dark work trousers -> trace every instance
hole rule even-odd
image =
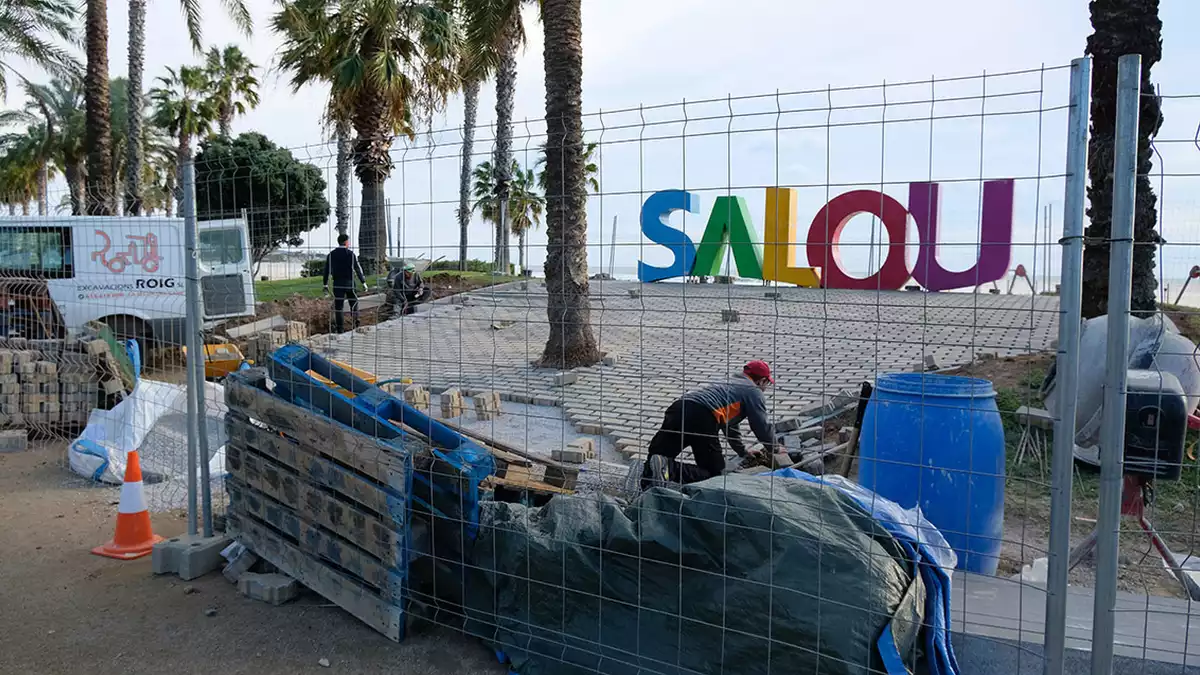
[[[358,319],[358,308],[359,306],[358,297],[353,287],[338,286],[334,285],[333,292],[334,325],[336,333],[340,333],[344,331],[344,303],[349,300],[350,309],[354,320],[355,329],[359,326]]]
[[[661,455],[669,460],[670,481],[685,484],[702,481],[722,473],[725,467],[725,458],[718,435],[720,426],[712,411],[705,404],[684,400],[677,400],[667,408],[661,428],[651,440],[648,450],[648,455]],[[683,449],[690,447],[696,464],[681,463],[676,459]]]

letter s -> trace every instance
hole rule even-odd
[[[696,247],[690,238],[683,232],[669,225],[667,220],[672,212],[680,210],[695,214],[699,213],[699,196],[693,193],[681,190],[667,190],[654,193],[644,202],[641,212],[641,228],[645,237],[658,244],[665,246],[674,253],[674,262],[666,267],[651,266],[639,261],[638,268],[638,278],[640,282],[646,283],[668,278],[686,276],[691,273],[696,254]]]

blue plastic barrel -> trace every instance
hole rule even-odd
[[[926,518],[937,527],[957,554],[959,569],[993,576],[997,569],[1003,534],[1005,472],[1005,443],[1003,427],[992,384],[988,380],[919,373],[881,375],[866,410],[860,435],[860,485],[909,509],[918,503]]]

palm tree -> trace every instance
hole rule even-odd
[[[143,86],[145,43],[144,36],[145,30],[146,0],[129,0],[128,92],[132,107],[139,108],[144,105]],[[127,137],[136,141],[127,145],[126,164],[130,169],[126,174],[126,214],[139,215],[141,211],[141,167],[145,140],[142,130],[143,120],[136,115],[128,118]],[[201,8],[199,0],[180,0],[190,40],[195,51],[200,52],[202,43],[201,18]],[[252,33],[252,18],[243,0],[227,0],[222,3],[235,24],[248,38]]]
[[[508,174],[512,176],[505,216],[508,220],[504,229],[518,235],[519,261],[521,269],[525,269],[526,237],[531,228],[540,227],[544,210],[545,200],[536,190],[533,170],[523,170],[517,160],[512,160]],[[475,200],[474,210],[478,211],[485,222],[495,225],[501,217],[496,187],[498,173],[490,160],[479,164],[472,173],[473,182],[472,195]],[[502,272],[507,273],[507,268]]]
[[[338,119],[335,124],[336,156],[336,229],[339,235],[348,233],[350,220],[350,175],[353,160],[352,156],[353,132],[350,122],[346,119]]]
[[[218,123],[221,135],[227,137],[231,135],[232,120],[235,115],[244,115],[248,109],[253,109],[259,104],[258,81],[254,75],[257,66],[246,57],[236,45],[228,45],[222,50],[212,46],[206,57],[206,69],[210,84],[210,91],[215,103]]]
[[[54,132],[49,144],[49,158],[53,163],[52,167],[63,173],[67,184],[70,210],[73,215],[82,215],[84,211],[84,180],[86,171],[85,134],[86,115],[83,110],[82,81],[77,77],[64,79],[56,78],[45,84],[31,84],[26,87],[28,97],[27,114],[40,116]]]
[[[285,39],[280,55],[280,67],[292,73],[291,84],[297,89],[309,83],[327,83],[331,90],[327,117],[334,125],[339,120],[349,121],[355,130],[354,153],[355,171],[362,187],[359,255],[368,273],[382,268],[385,259],[386,221],[384,185],[392,170],[390,147],[396,134],[414,136],[417,125],[429,122],[433,112],[443,107],[449,94],[459,86],[455,63],[459,39],[451,13],[440,0],[397,3],[392,0],[284,0],[271,25]]]
[[[545,270],[548,299],[549,336],[540,363],[543,367],[569,368],[594,364],[601,359],[590,323],[590,304],[587,267],[586,187],[582,115],[582,20],[580,0],[542,0],[542,16],[545,36],[544,59],[546,98],[547,148],[545,165],[547,206],[546,217],[548,237]]]
[[[181,199],[183,165],[192,158],[192,139],[209,134],[217,115],[216,106],[207,93],[209,84],[205,70],[199,67],[181,66],[178,70],[167,68],[168,76],[156,78],[160,86],[150,89],[149,96],[154,105],[153,122],[176,138],[174,191],[176,201]]]
[[[86,132],[85,143],[87,162],[85,197],[85,206],[87,214],[105,216],[115,214],[113,199],[115,189],[111,165],[112,136],[108,66],[108,41],[107,0],[86,0],[86,45],[87,63],[85,79]]]
[[[9,215],[13,215],[18,205],[21,209],[21,215],[30,215],[29,203],[36,197],[38,165],[27,144],[18,142],[8,144],[0,150],[0,203],[7,205]]]
[[[1162,241],[1157,231],[1156,199],[1149,176],[1152,169],[1152,142],[1163,121],[1160,99],[1155,95],[1150,73],[1162,55],[1162,23],[1158,15],[1159,0],[1092,0],[1089,5],[1094,32],[1087,40],[1086,53],[1093,57],[1091,128],[1088,163],[1089,185],[1088,189],[1090,225],[1087,229],[1084,262],[1082,308],[1084,318],[1107,314],[1109,262],[1109,239],[1111,235],[1114,149],[1116,116],[1117,64],[1119,56],[1136,53],[1142,56],[1141,88],[1143,93],[1140,108],[1132,283],[1132,311],[1144,314],[1155,311],[1155,249]]]
[[[0,136],[0,149],[10,155],[14,166],[24,167],[20,170],[22,176],[28,175],[32,180],[32,191],[37,203],[38,215],[45,216],[49,213],[48,192],[49,181],[55,177],[56,172],[54,162],[54,133],[52,124],[40,119],[21,133],[11,133]]]
[[[77,71],[79,66],[77,59],[64,45],[75,45],[78,40],[78,13],[75,3],[68,0],[4,0],[0,5],[0,100],[6,98],[8,89],[8,76],[10,72],[21,77],[12,63],[14,58],[34,64],[56,76],[63,77]]]
[[[465,0],[464,9],[467,27],[466,36],[474,76],[483,80],[488,73],[494,72],[496,83],[496,132],[492,163],[497,169],[496,183],[497,203],[506,204],[512,178],[510,171],[512,160],[512,125],[516,80],[516,59],[518,51],[526,39],[521,14],[522,0]],[[498,271],[506,273],[509,268],[509,220],[501,218],[496,221],[496,235],[495,265]]]
[[[470,198],[471,164],[473,160],[473,147],[478,108],[478,99],[480,88],[480,80],[471,76],[463,81],[464,119],[460,176],[459,205],[457,211],[460,232],[459,253],[459,270],[467,271],[469,226],[471,209],[469,203]]]

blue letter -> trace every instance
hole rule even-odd
[[[667,247],[674,252],[674,262],[666,267],[655,267],[639,261],[638,270],[638,278],[640,282],[647,283],[669,278],[686,276],[691,273],[696,254],[695,245],[685,233],[669,225],[667,220],[672,212],[680,210],[695,214],[699,214],[699,198],[696,194],[680,190],[666,190],[653,193],[644,203],[641,212],[641,226],[644,236],[656,243]]]

